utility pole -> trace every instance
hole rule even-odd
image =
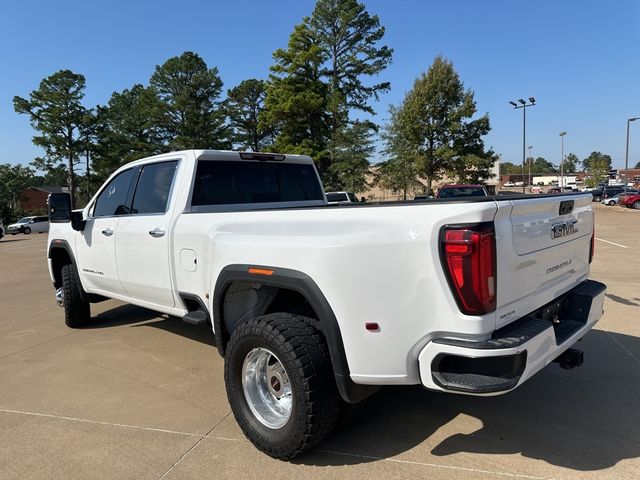
[[[526,150],[526,108],[530,107],[535,105],[535,97],[529,97],[529,104],[523,99],[518,99],[519,105],[514,101],[508,101],[515,109],[522,109],[523,113],[523,132],[522,155],[522,173],[521,177],[523,186],[522,187],[522,192],[525,193],[525,180],[524,182],[525,174]]]
[[[528,163],[529,170],[529,174],[528,183],[531,188],[532,183],[531,180],[531,165],[533,161],[532,151],[533,147],[534,146],[529,146],[528,148],[529,152]]]
[[[625,191],[627,190],[628,180],[628,166],[629,146],[629,137],[630,123],[632,122],[640,119],[640,117],[632,117],[627,120],[626,139],[625,165]]]
[[[560,189],[562,193],[564,190],[564,177],[563,173],[564,161],[564,137],[567,133],[568,132],[564,131],[559,133],[559,135],[561,138],[561,152],[560,173],[561,177],[560,178]]]

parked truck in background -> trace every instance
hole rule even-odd
[[[331,432],[341,414],[385,385],[421,385],[432,390],[473,395],[492,395],[510,392],[555,359],[567,368],[581,364],[581,352],[570,348],[602,317],[605,285],[588,279],[593,249],[593,216],[590,193],[549,196],[478,197],[429,201],[329,205],[312,160],[306,156],[197,150],[169,153],[133,162],[116,170],[82,211],[71,211],[68,194],[52,194],[48,202],[51,222],[48,249],[49,271],[68,326],[74,328],[90,324],[90,304],[110,297],[181,318],[186,322],[211,327],[218,350],[225,360],[224,381],[232,412],[245,435],[257,448],[276,458],[291,458],[315,446]]]

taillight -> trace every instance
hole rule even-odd
[[[444,227],[441,233],[441,250],[442,262],[451,288],[460,309],[465,314],[476,315],[485,314],[496,309],[496,258],[495,235],[493,223],[482,224]]]

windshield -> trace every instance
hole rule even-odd
[[[329,202],[343,202],[348,200],[347,194],[343,193],[327,193],[326,195],[328,203]]]
[[[480,187],[456,187],[452,188],[443,188],[440,193],[439,198],[449,198],[472,197],[482,197],[486,196],[484,188]]]
[[[16,222],[16,223],[21,224],[28,223],[31,219],[33,217],[24,217]]]

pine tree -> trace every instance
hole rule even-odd
[[[219,99],[223,84],[216,67],[209,68],[200,56],[192,52],[186,52],[179,56],[168,59],[164,64],[157,66],[150,80],[150,87],[157,97],[155,108],[155,121],[162,132],[171,150],[210,148],[230,148],[225,115]]]
[[[42,80],[38,89],[31,92],[28,99],[17,96],[13,98],[14,108],[17,113],[29,115],[32,127],[39,133],[33,137],[33,143],[43,148],[46,156],[33,162],[37,167],[44,170],[53,169],[62,162],[66,162],[68,175],[68,184],[71,194],[72,206],[75,206],[76,185],[74,168],[79,161],[84,146],[80,138],[82,125],[86,122],[88,111],[82,104],[85,86],[85,77],[68,70],[61,70]]]
[[[266,87],[264,81],[255,79],[243,80],[239,85],[228,91],[225,105],[233,134],[233,144],[242,149],[249,149],[253,151],[259,151],[273,143],[273,129],[259,120],[265,108]]]

